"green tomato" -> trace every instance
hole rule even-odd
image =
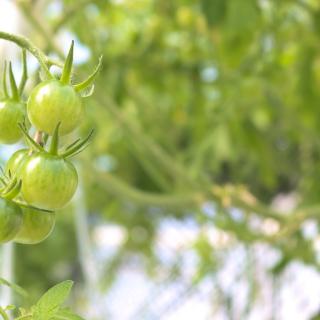
[[[13,144],[19,141],[22,137],[22,133],[18,125],[18,124],[23,122],[25,118],[26,114],[26,108],[24,103],[18,102],[11,100],[4,100],[0,102],[0,142],[6,144]]]
[[[5,168],[5,173],[8,175],[10,171],[11,175],[17,174],[15,175],[19,175],[20,167],[21,169],[22,164],[28,155],[29,151],[28,149],[23,149],[16,151],[10,158],[7,162]]]
[[[39,153],[35,153],[26,159],[22,165],[20,177],[22,181],[22,188],[21,188],[23,199],[28,203],[36,207],[44,209],[53,210],[64,207],[72,198],[77,188],[78,178],[76,170],[70,162],[60,157],[41,152]]]
[[[41,242],[45,240],[51,233],[54,228],[55,222],[55,212],[46,212],[35,209],[23,209],[23,221],[18,233],[17,234],[14,239],[15,242],[25,244],[36,244]]]
[[[61,122],[60,129],[60,134],[63,135],[71,132],[78,127],[83,116],[84,110],[81,98],[80,96],[71,85],[62,83],[58,80],[49,80],[41,83],[35,87],[31,93],[27,103],[27,107],[28,117],[30,121],[38,130],[43,131],[51,135],[59,122]]]
[[[14,238],[18,232],[20,228],[22,221],[22,211],[20,207],[16,204],[9,200],[0,197],[0,243],[8,242]]]

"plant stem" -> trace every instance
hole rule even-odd
[[[49,64],[49,60],[42,51],[31,42],[31,41],[24,37],[1,31],[0,32],[0,39],[3,39],[12,42],[16,43],[19,47],[24,48],[30,52],[38,61],[45,74],[48,79],[52,79],[53,77],[51,74],[47,65],[48,62]]]
[[[42,132],[38,130],[37,130],[35,134],[34,139],[38,144],[42,145]]]
[[[201,206],[205,199],[200,193],[192,192],[180,194],[171,194],[153,193],[140,190],[133,187],[123,181],[117,177],[109,173],[105,172],[101,172],[93,171],[101,184],[102,187],[109,193],[123,200],[128,200],[132,201],[137,204],[144,206],[157,206],[162,208],[179,209],[188,209]],[[95,169],[90,168],[91,171]]]

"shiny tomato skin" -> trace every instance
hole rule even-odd
[[[27,156],[28,158],[29,149],[21,149],[12,154],[12,155],[8,161],[7,162],[5,168],[5,172],[8,176],[9,172],[10,172],[12,176],[15,175],[19,175],[18,170],[19,172],[22,165],[22,164],[25,160]]]
[[[46,212],[35,209],[27,208],[29,209],[23,209],[23,221],[21,226],[17,234],[14,239],[15,242],[25,244],[37,244],[45,240],[51,233],[54,228],[55,222],[55,212]]]
[[[38,208],[52,210],[60,209],[66,205],[72,198],[76,190],[78,182],[78,178],[76,170],[71,162],[60,157],[41,152],[32,154],[23,164],[20,177],[22,181],[22,189],[21,189],[23,198],[26,202]]]
[[[20,207],[11,201],[0,197],[0,243],[4,243],[10,241],[15,237],[19,230],[22,223],[22,211]]]
[[[55,79],[42,82],[33,89],[27,103],[27,111],[29,120],[38,130],[43,131],[51,135],[52,135],[55,128],[59,122],[61,122],[60,131],[59,131],[61,135],[68,134],[78,127],[83,117],[84,110],[81,98],[80,96],[71,85],[61,83],[60,81]]]
[[[13,144],[19,141],[22,137],[22,132],[19,127],[18,124],[23,122],[25,118],[26,114],[26,107],[24,103],[18,102],[11,100],[4,100],[0,102],[0,142],[4,144]]]

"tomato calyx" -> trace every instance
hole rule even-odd
[[[89,144],[94,131],[95,130],[91,130],[89,134],[83,139],[78,139],[73,142],[61,151],[59,149],[59,130],[61,123],[60,121],[56,127],[53,134],[51,139],[51,143],[48,151],[40,144],[35,141],[29,134],[25,126],[20,123],[19,126],[27,141],[28,141],[32,148],[39,152],[47,153],[51,155],[60,157],[66,159],[70,158],[78,154],[84,150]]]
[[[15,176],[14,178],[10,180],[7,183],[7,181],[3,179],[2,182],[4,182],[4,186],[2,188],[0,192],[2,198],[9,200],[13,200],[19,193],[21,189],[22,184],[21,180],[18,180]]]
[[[36,207],[28,204],[25,202],[21,200],[17,199],[20,193],[22,185],[22,180],[17,178],[16,176],[8,176],[4,174],[2,167],[1,169],[1,173],[0,180],[1,184],[0,191],[0,198],[11,201],[12,202],[22,208],[26,209],[30,209],[37,210],[49,213],[55,212],[54,211]]]
[[[8,73],[7,70],[7,61],[4,62],[3,79],[2,78],[3,90],[5,100],[11,100],[15,102],[20,102],[23,91],[28,77],[27,65],[26,56],[26,51],[24,48],[22,51],[22,73],[20,81],[18,87],[17,85],[14,74],[12,68],[12,64],[9,60],[9,68]],[[9,78],[11,94],[10,96],[7,83],[7,72],[9,75]]]
[[[98,64],[94,70],[91,75],[90,75],[83,81],[77,84],[73,85],[74,89],[78,92],[80,92],[86,89],[91,86],[91,89],[86,93],[81,93],[81,96],[84,97],[90,96],[93,92],[94,88],[93,83],[97,75],[101,68],[102,64],[102,56],[100,56],[98,63]],[[71,77],[73,62],[74,45],[74,41],[72,40],[68,54],[62,70],[62,73],[59,81],[66,85],[71,84]]]

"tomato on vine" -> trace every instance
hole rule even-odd
[[[57,123],[61,121],[61,133],[66,134],[74,130],[80,123],[83,117],[83,110],[84,112],[82,101],[80,96],[73,87],[58,80],[49,80],[41,83],[32,91],[28,101],[28,116],[31,122],[36,128],[51,135]]]
[[[5,169],[0,176],[0,243],[13,240],[18,243],[31,244],[39,243],[47,238],[54,228],[55,222],[55,215],[54,210],[64,207],[72,198],[76,190],[78,182],[77,171],[69,158],[80,152],[86,147],[92,132],[84,140],[78,139],[63,150],[58,150],[59,140],[59,133],[63,135],[72,131],[79,125],[84,113],[82,97],[87,96],[93,92],[93,85],[87,95],[80,92],[91,85],[101,66],[101,57],[97,67],[91,75],[84,81],[75,85],[71,84],[71,72],[73,61],[73,49],[74,43],[72,42],[60,79],[54,78],[50,72],[48,63],[42,53],[29,42],[24,42],[29,51],[37,58],[48,80],[44,81],[34,88],[28,100],[27,107],[21,98],[27,79],[26,53],[23,49],[23,73],[18,87],[13,73],[11,62],[9,66],[10,94],[7,85],[7,64],[5,63],[3,79],[3,87],[4,99],[0,101],[0,142],[7,143],[16,143],[24,136],[29,147],[16,151],[7,162]],[[37,131],[34,141],[30,136],[26,124],[26,120],[30,120]],[[52,139],[49,150],[45,149],[48,139]]]
[[[60,135],[68,134],[78,127],[84,115],[84,108],[81,96],[79,92],[89,86],[94,79],[101,65],[101,58],[98,66],[92,75],[88,77],[85,81],[76,85],[71,85],[71,73],[73,61],[73,50],[74,42],[72,42],[66,61],[63,68],[61,78],[57,79],[53,78],[45,81],[36,86],[31,93],[27,103],[27,107],[28,117],[30,121],[37,129],[46,133],[52,135],[57,124],[61,122],[60,131]]]
[[[18,195],[21,187],[21,182],[19,182],[15,179],[11,181],[5,181],[5,178],[0,178],[2,185],[0,191],[0,243],[4,243],[10,241],[15,237],[19,230],[22,223],[22,210],[18,204],[12,200]]]
[[[48,152],[31,138],[25,130],[24,132],[27,138],[37,150],[23,162],[21,169],[20,176],[22,183],[22,196],[25,201],[31,205],[48,210],[55,210],[64,207],[72,198],[76,190],[78,182],[78,177],[77,172],[74,166],[68,159],[70,157],[78,153],[83,150],[90,138],[92,133],[84,140],[78,140],[72,144],[62,153],[58,153],[58,142],[60,122],[56,127],[52,139],[50,149]]]
[[[14,238],[14,242],[25,244],[36,244],[41,242],[45,240],[51,233],[54,228],[55,222],[55,212],[47,212],[37,209],[27,208],[23,210],[23,219],[22,224],[18,232]]]
[[[14,238],[18,232],[22,221],[22,211],[20,207],[12,201],[2,198],[0,198],[0,243],[8,242]]]
[[[23,182],[22,189],[23,198],[29,203],[38,207],[52,210],[61,208],[69,202],[73,196],[76,190],[78,182],[78,178],[76,170],[72,164],[63,158],[45,153],[35,153],[23,164],[21,178]]]
[[[10,176],[18,174],[18,169],[20,169],[23,162],[28,155],[29,151],[29,149],[21,149],[17,151],[9,158],[9,159],[6,164],[5,169],[5,171],[6,175]]]

